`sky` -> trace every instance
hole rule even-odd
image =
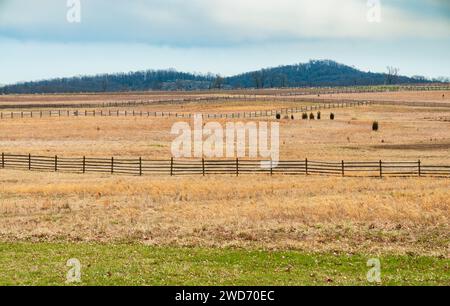
[[[422,75],[427,77],[450,76],[450,0],[128,0],[0,0],[0,84],[10,84],[18,82],[70,76],[171,68],[186,72],[215,73],[225,76],[263,68],[305,62],[311,59],[331,59],[365,71],[385,72],[387,66],[398,67],[403,75]]]

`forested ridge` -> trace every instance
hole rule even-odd
[[[352,67],[329,60],[312,60],[307,63],[275,67],[245,73],[228,77],[210,74],[197,74],[180,72],[173,69],[165,70],[152,70],[124,73],[106,74],[91,76],[82,76],[67,78],[60,78],[7,85],[0,88],[1,94],[42,93],[112,92],[162,90],[171,91],[182,90],[232,89],[247,88],[275,88],[298,87],[345,86],[362,85],[405,84],[433,82],[440,80],[428,80],[420,76],[412,78],[399,75],[397,69],[389,67],[386,73],[365,72]]]

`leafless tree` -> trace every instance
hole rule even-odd
[[[264,88],[267,76],[266,70],[264,68],[263,71],[262,69],[260,73],[261,77],[261,87],[259,88]]]
[[[399,68],[398,68],[391,66],[387,66],[388,74],[387,72],[386,79],[386,84],[390,85],[395,83],[397,80],[399,72]]]
[[[217,75],[213,83],[213,86],[212,87],[217,89],[221,89],[223,88],[224,80],[220,75]]]
[[[283,88],[287,86],[288,81],[288,77],[284,74],[280,74],[279,76],[280,80],[280,86]]]
[[[261,73],[259,72],[253,72],[252,75],[253,79],[255,83],[255,88],[257,89],[261,88]]]

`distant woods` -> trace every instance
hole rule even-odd
[[[387,73],[380,73],[364,72],[351,67],[328,60],[312,61],[307,63],[264,69],[228,77],[210,74],[200,74],[179,72],[173,69],[165,70],[150,70],[136,72],[62,78],[32,82],[27,82],[0,87],[0,94],[52,93],[103,92],[148,91],[185,91],[223,89],[243,89],[254,88],[258,89],[269,88],[304,87],[341,86],[361,86],[424,83],[434,82],[446,80],[430,80],[419,76],[411,78],[399,75],[399,68],[389,67]]]
[[[386,75],[386,84],[389,85],[395,84],[397,80],[399,72],[399,68],[393,67],[392,66],[388,66],[387,69],[388,71]]]

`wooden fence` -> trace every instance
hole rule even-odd
[[[236,96],[220,96],[214,97],[202,97],[180,98],[165,99],[149,100],[137,100],[115,101],[91,103],[24,103],[18,102],[14,104],[0,104],[0,109],[24,109],[47,108],[59,109],[62,108],[106,108],[129,107],[145,106],[148,105],[181,104],[195,102],[212,102],[216,101],[220,102],[226,100],[236,99]]]
[[[55,117],[125,117],[129,116],[138,117],[162,117],[185,118],[193,118],[194,114],[190,113],[168,112],[157,112],[130,110],[49,110],[45,111],[40,111],[0,112],[0,119],[17,119],[32,118]],[[346,102],[324,103],[319,103],[315,105],[311,105],[288,108],[283,108],[276,110],[266,110],[246,112],[223,113],[207,114],[202,114],[203,118],[213,119],[242,118],[272,117],[278,114],[283,115],[289,115],[297,113],[324,110],[328,109],[343,108],[370,105],[372,102],[364,101],[344,101]]]
[[[0,109],[33,109],[40,108],[65,109],[70,108],[75,109],[132,107],[149,105],[174,104],[182,104],[196,102],[205,102],[209,103],[216,102],[222,102],[227,100],[266,101],[285,101],[300,102],[305,101],[305,96],[335,94],[368,93],[405,91],[441,91],[450,90],[450,85],[438,85],[434,86],[424,85],[415,85],[409,86],[401,85],[399,86],[379,86],[369,87],[365,86],[361,87],[328,87],[304,88],[294,89],[288,92],[277,92],[276,89],[261,92],[249,90],[241,94],[236,93],[232,94],[223,91],[221,95],[213,96],[175,98],[165,99],[132,100],[116,101],[112,101],[97,103],[24,103],[23,102],[12,104],[0,103]],[[198,94],[212,94],[207,92],[201,92]]]
[[[331,162],[306,160],[286,160],[277,162],[271,161],[245,160],[241,159],[225,160],[177,160],[173,159],[163,160],[153,160],[141,158],[91,158],[85,157],[77,158],[73,157],[67,158],[56,156],[39,156],[10,154],[2,153],[0,164],[1,169],[79,173],[102,173],[132,175],[138,176],[151,175],[184,176],[230,175],[237,176],[249,174],[284,175],[313,175],[355,177],[386,177],[390,176],[403,177],[450,177],[450,165],[433,165],[425,164],[420,161],[398,161],[390,162],[378,161],[374,162],[366,161],[349,161]]]
[[[340,94],[363,93],[371,93],[388,92],[411,91],[445,91],[450,90],[450,85],[446,84],[440,85],[401,85],[397,86],[393,85],[383,86],[361,86],[363,87],[356,86],[344,87],[316,88],[312,88],[308,90],[301,91],[301,89],[294,89],[290,92],[279,93],[278,95],[285,96],[308,95],[321,94],[319,95],[334,94]]]

